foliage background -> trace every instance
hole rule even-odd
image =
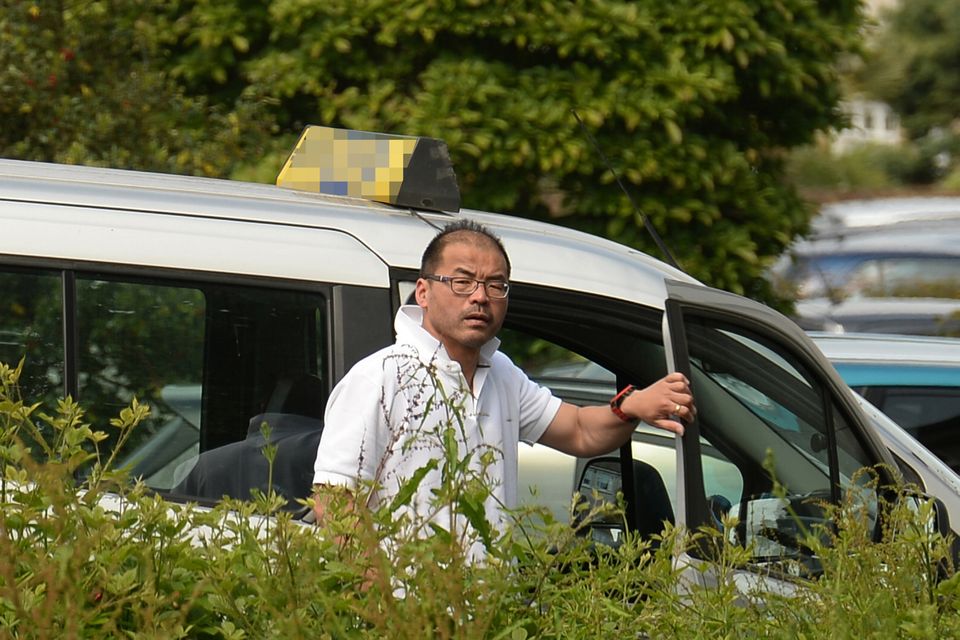
[[[809,198],[821,200],[899,195],[954,195],[960,192],[960,165],[958,161],[960,125],[956,105],[960,97],[960,76],[956,62],[960,53],[960,3],[956,0],[912,0],[893,3],[864,25],[864,45],[859,55],[841,59],[842,77],[845,95],[886,102],[898,116],[904,132],[904,140],[897,146],[863,145],[842,154],[833,153],[822,145],[804,147],[791,154],[788,178]]]
[[[180,0],[164,3],[141,0],[3,0],[0,29],[9,44],[0,50],[0,113],[8,124],[0,134],[1,156],[271,180],[303,125],[316,124],[440,137],[448,141],[466,206],[550,220],[605,235],[657,255],[655,245],[571,114],[575,108],[685,269],[707,283],[764,300],[774,300],[762,272],[795,235],[806,230],[811,211],[783,178],[783,157],[790,148],[810,142],[816,132],[839,123],[836,60],[858,48],[862,9],[860,0],[716,0],[638,1],[328,0]]]
[[[439,136],[450,143],[467,205],[559,221],[653,251],[639,221],[570,115],[576,108],[686,269],[709,284],[768,299],[761,271],[807,223],[811,212],[783,178],[786,153],[839,122],[836,60],[858,48],[861,7],[859,0],[562,2],[232,0],[1,0],[0,5],[0,156],[270,181],[303,124],[312,123]],[[867,548],[854,513],[842,522],[834,548],[823,550],[827,571],[803,598],[742,601],[732,589],[693,589],[679,597],[671,556],[631,539],[615,555],[597,557],[556,529],[561,551],[527,541],[508,550],[527,554],[526,574],[509,564],[485,570],[455,564],[438,540],[412,546],[408,566],[418,568],[417,596],[392,601],[384,589],[363,592],[367,558],[279,518],[266,536],[218,513],[170,513],[169,505],[133,489],[122,510],[103,510],[98,503],[114,479],[99,472],[79,491],[73,474],[100,436],[69,402],[45,422],[60,444],[43,466],[25,454],[16,434],[37,408],[9,393],[13,379],[5,369],[0,403],[3,515],[0,530],[0,629],[20,637],[100,637],[125,633],[141,637],[411,637],[510,637],[618,634],[662,636],[739,635],[748,624],[758,637],[950,637],[958,634],[958,579],[932,584],[925,571],[944,554],[941,540],[904,536]],[[115,423],[118,440],[141,418],[128,414]],[[727,546],[719,566],[730,571],[743,558]],[[931,12],[928,29],[946,29],[956,21]],[[199,551],[192,533],[205,525],[212,533]],[[257,505],[236,506],[243,515],[272,505],[268,496]]]

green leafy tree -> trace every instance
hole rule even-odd
[[[0,49],[0,113],[7,124],[0,136],[0,153],[4,156],[272,180],[303,124],[317,124],[440,137],[449,143],[467,206],[547,219],[594,232],[657,254],[636,210],[614,184],[612,175],[572,116],[575,109],[686,271],[712,285],[772,301],[763,271],[795,235],[806,230],[811,211],[782,179],[784,150],[810,141],[815,132],[838,123],[835,60],[858,46],[862,0],[728,0],[527,2],[390,0],[251,0],[105,1],[1,0],[0,28],[10,45]],[[273,133],[273,146],[263,149],[263,132]]]
[[[865,61],[854,77],[866,92],[888,103],[900,116],[910,142],[904,148],[914,149],[919,158],[913,170],[904,177],[907,184],[924,185],[939,181],[940,189],[955,190],[960,179],[960,172],[956,159],[960,154],[960,120],[956,106],[960,93],[960,79],[956,63],[960,55],[960,0],[933,1],[917,0],[901,3],[885,16],[880,30],[872,40]]]
[[[155,170],[177,173],[221,175],[229,171],[236,158],[258,144],[264,134],[256,102],[235,101],[213,107],[205,97],[188,95],[164,67],[166,39],[172,36],[175,7],[147,0],[0,0],[0,118],[5,123],[0,132],[0,157]]]
[[[921,137],[937,127],[945,129],[955,126],[958,116],[957,104],[960,99],[960,75],[957,71],[957,62],[960,58],[960,0],[911,0],[899,3],[896,10],[887,14],[883,28],[874,39],[868,59],[861,72],[860,79],[869,91],[890,104],[901,117],[903,123],[912,137]]]
[[[195,0],[177,24],[182,29],[178,72],[193,90],[237,96],[245,91],[272,97],[284,148],[306,123],[440,137],[448,141],[467,206],[559,221],[656,253],[637,212],[614,184],[611,174],[580,129],[572,112],[575,108],[686,270],[712,285],[772,300],[761,274],[769,262],[806,226],[811,212],[781,178],[783,150],[810,141],[816,131],[837,123],[836,59],[857,46],[861,12],[860,0],[811,2],[807,0],[656,1],[509,2],[395,0],[333,1],[273,0],[265,10],[239,10],[250,2],[219,3]],[[264,177],[276,175],[277,159],[271,156]]]

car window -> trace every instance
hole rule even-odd
[[[727,512],[732,504],[739,502],[743,493],[743,477],[740,470],[708,438],[701,435],[699,439],[700,462],[703,474],[704,495],[721,510],[712,512],[716,519],[710,522],[719,528],[721,511]],[[632,448],[635,465],[643,463],[650,465],[656,470],[663,482],[672,511],[676,514],[679,506],[676,445],[674,436],[662,430],[641,423],[634,435]],[[639,517],[642,518],[643,505],[641,503]]]
[[[511,286],[509,309],[504,327],[500,334],[501,350],[535,380],[548,387],[559,397],[573,404],[605,405],[615,395],[617,387],[631,383],[644,386],[665,375],[666,365],[662,343],[662,312],[639,305],[570,291],[543,288],[516,283]],[[569,521],[569,513],[575,485],[579,480],[581,461],[546,447],[521,445],[519,453],[519,502],[546,506],[559,521]],[[666,472],[675,474],[676,465],[673,459]],[[537,486],[537,495],[531,495],[530,486]]]
[[[848,495],[862,501],[876,524],[876,493],[865,486],[871,477],[860,470],[872,464],[869,455],[850,428],[849,421],[830,399],[829,392],[801,362],[782,346],[750,330],[727,323],[691,314],[684,321],[702,434],[737,467],[743,480],[743,495],[728,496],[732,511],[740,520],[732,538],[752,548],[757,559],[778,559],[785,556],[808,560],[799,541],[802,527],[823,522],[822,501],[837,501]],[[691,486],[689,490],[706,498],[711,488]],[[784,497],[778,496],[775,481],[783,487]],[[706,486],[706,464],[700,463]],[[695,482],[697,473],[687,477]]]
[[[566,401],[580,406],[605,402],[616,393],[616,381],[614,373],[584,357],[551,341],[539,338],[522,331],[505,328],[500,332],[501,350],[506,354],[535,381],[548,388],[556,395]],[[518,459],[518,502],[520,506],[536,506],[548,509],[558,521],[569,522],[577,465],[577,458],[539,444],[529,445],[521,444]]]
[[[537,382],[551,389],[554,394],[566,401],[579,406],[606,404],[617,392],[616,375],[609,369],[575,352],[550,341],[516,330],[504,329],[501,333],[502,349]],[[575,490],[587,491],[580,483],[590,478],[583,476],[584,462],[543,445],[521,446],[519,474],[520,503],[545,507],[560,521],[569,521],[571,498]],[[677,455],[674,435],[641,422],[632,437],[632,450],[636,468],[657,473],[651,480],[638,471],[635,481],[643,492],[645,481],[654,487],[662,486],[665,491],[663,508],[672,513],[678,508],[677,481]],[[705,487],[710,495],[722,501],[737,500],[742,493],[743,483],[739,470],[706,438],[701,438]],[[642,530],[653,533],[661,531],[662,522],[643,522],[647,515],[658,518],[661,511],[646,509],[643,499],[654,499],[649,490],[641,494],[637,517]]]
[[[783,269],[773,275],[775,286],[780,293],[792,298],[802,299],[828,297],[844,292],[844,285],[862,257],[856,255],[830,254],[805,256],[793,256]]]
[[[866,260],[852,273],[846,286],[847,293],[853,295],[857,294],[870,297],[939,297],[952,298],[960,296],[960,259],[944,257],[896,256]]]
[[[138,388],[158,410],[144,430],[125,447],[123,462],[155,489],[170,490],[185,497],[218,500],[224,495],[248,499],[252,488],[267,490],[268,467],[262,452],[261,424],[265,419],[274,428],[272,438],[281,446],[274,468],[274,489],[289,496],[292,508],[296,497],[308,497],[317,441],[321,430],[327,370],[326,301],[320,294],[286,290],[212,283],[195,286],[93,279],[78,288],[78,301],[81,339],[81,399],[88,387],[100,396],[99,405],[124,404]],[[108,332],[94,329],[114,315],[118,324]],[[87,312],[99,318],[89,330],[82,325]],[[286,437],[299,443],[292,449],[281,444]],[[297,417],[293,423],[274,414]],[[83,293],[97,291],[85,301]],[[122,347],[115,337],[123,336]]]
[[[846,253],[838,252],[795,256],[789,264],[771,275],[779,292],[798,299],[859,296],[868,297],[930,297],[953,298],[960,297],[960,258],[948,256],[922,255],[893,256],[864,253]]]
[[[119,449],[117,461],[155,490],[172,491],[184,498],[216,501],[224,495],[249,499],[251,487],[266,490],[268,476],[260,427],[266,414],[277,442],[289,436],[296,445],[281,448],[275,465],[274,488],[286,495],[308,498],[316,447],[311,441],[319,438],[329,374],[327,296],[319,292],[219,282],[178,280],[100,273],[11,270],[0,273],[0,297],[4,312],[0,317],[0,358],[11,364],[26,356],[23,392],[31,400],[56,398],[64,394],[64,380],[72,375],[87,419],[109,435],[101,450],[108,451],[117,444],[118,432],[105,426],[135,398],[152,410]],[[73,374],[65,364],[64,334],[75,336],[76,361]],[[274,417],[295,415],[295,420]]]
[[[907,431],[954,470],[960,470],[960,396],[955,389],[939,387],[871,387],[867,392],[867,396],[888,416]]]
[[[175,410],[176,402],[171,396],[179,388],[194,388],[198,408],[203,377],[204,335],[207,306],[204,294],[195,287],[161,285],[145,281],[127,282],[81,277],[76,282],[77,320],[79,353],[78,366],[79,396],[93,424],[105,425],[135,398],[151,406],[151,416],[131,436],[122,454],[139,449],[171,423],[184,420],[183,412]],[[195,453],[200,441],[201,415],[195,412],[181,429],[192,436],[187,440]],[[118,431],[107,430],[109,437],[103,449],[109,451],[117,444]],[[147,483],[154,483],[156,473],[146,474]],[[152,461],[158,461],[166,452],[156,451]],[[137,470],[147,469],[151,461],[145,461]]]
[[[22,358],[26,359],[20,380],[21,390],[25,400],[51,402],[64,394],[63,366],[64,362],[62,311],[62,286],[59,272],[32,270],[0,270],[0,361],[15,367]]]

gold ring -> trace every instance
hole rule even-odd
[[[681,407],[681,405],[679,404],[675,404],[674,413],[675,414],[679,414]]]

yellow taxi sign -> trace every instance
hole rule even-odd
[[[310,125],[305,129],[277,178],[277,186],[316,193],[355,197],[406,207],[439,211],[460,211],[459,191],[446,144],[439,139],[396,135]]]

